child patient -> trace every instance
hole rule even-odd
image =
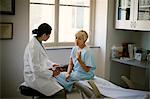
[[[75,42],[76,46],[72,48],[72,49],[71,53],[68,67],[67,72],[62,72],[57,76],[56,77],[57,80],[69,93],[72,89],[73,85],[76,81],[83,80],[89,80],[93,78],[94,77],[94,73],[96,68],[93,58],[93,56],[89,47],[85,46],[87,45],[85,44],[88,38],[88,35],[86,31],[82,30],[78,31],[75,35]]]

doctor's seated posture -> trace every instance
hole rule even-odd
[[[51,26],[46,23],[43,23],[36,29],[31,32],[34,34],[36,34],[28,44],[26,47],[24,55],[24,82],[20,87],[21,93],[25,95],[38,96],[42,98],[44,97],[45,99],[46,97],[53,98],[66,98],[65,96],[65,92],[62,86],[56,81],[55,77],[60,74],[59,65],[54,63],[51,61],[50,60],[47,55],[46,50],[42,44],[42,41],[47,41],[50,36],[52,30]],[[56,65],[57,67],[57,68],[55,67]],[[28,91],[30,92],[27,92]]]
[[[89,47],[85,46],[87,45],[85,44],[88,38],[88,35],[86,31],[82,30],[81,30],[77,32],[75,36],[75,42],[76,46],[72,48],[72,49],[71,53],[68,67],[67,72],[62,72],[57,76],[56,77],[57,81],[69,92],[71,92],[73,87],[73,85],[74,83],[79,81],[82,80],[89,80],[93,78],[94,76],[95,71],[96,67],[93,59],[93,56]]]

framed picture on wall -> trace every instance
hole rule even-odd
[[[15,13],[15,0],[0,0],[0,14],[5,15],[14,15]]]
[[[0,38],[1,40],[12,39],[13,37],[13,23],[5,22],[1,22],[0,25]]]

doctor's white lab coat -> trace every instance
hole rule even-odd
[[[49,68],[53,65],[52,61],[50,61],[48,57],[45,49],[34,36],[33,39],[30,41],[25,50],[24,57],[24,79],[27,85],[32,88],[37,90],[47,96],[50,96],[54,94],[62,89],[64,88],[58,84],[54,77],[52,77],[52,71],[48,70],[48,68]]]

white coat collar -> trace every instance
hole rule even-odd
[[[47,54],[45,47],[38,41],[36,37],[33,37],[33,41],[35,42],[36,46],[37,46],[41,49],[42,53],[43,53],[47,56],[46,52]]]

